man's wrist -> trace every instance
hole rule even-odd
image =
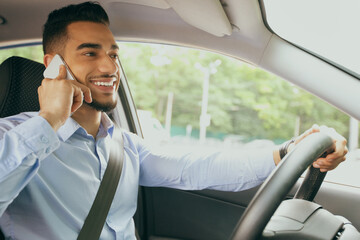
[[[40,116],[46,120],[48,122],[55,132],[62,126],[62,122],[56,117],[53,117],[52,115],[45,112],[41,112],[40,110],[39,115]]]
[[[276,166],[278,165],[281,160],[279,153],[279,149],[276,147],[273,151],[273,159]]]
[[[283,159],[289,151],[289,150],[293,148],[295,140],[295,138],[293,138],[290,140],[285,142],[280,146],[279,151],[280,159]]]

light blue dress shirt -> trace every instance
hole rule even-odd
[[[72,117],[55,133],[46,120],[34,112],[27,112],[0,120],[0,226],[6,236],[11,239],[32,239],[37,240],[76,239],[95,197],[106,167],[109,155],[109,148],[113,130],[113,124],[106,114],[102,114],[101,126],[95,140]],[[207,188],[228,191],[239,191],[261,184],[274,168],[272,149],[267,149],[248,152],[237,150],[222,152],[202,152],[194,153],[154,151],[144,143],[142,139],[131,133],[123,131],[125,158],[121,178],[100,239],[136,239],[134,225],[132,218],[136,210],[138,186],[158,186],[197,190]]]

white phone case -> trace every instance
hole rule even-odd
[[[65,65],[65,66],[67,70],[67,74],[66,79],[70,80],[74,80],[74,78],[69,68],[65,62],[60,55],[56,54],[48,66],[45,70],[43,74],[45,78],[54,79],[59,75],[59,69],[60,65]]]

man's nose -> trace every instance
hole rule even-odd
[[[102,73],[111,74],[109,75],[114,74],[118,71],[118,67],[115,59],[114,59],[109,56],[104,56],[101,60],[101,62],[99,66],[99,71],[101,71]]]

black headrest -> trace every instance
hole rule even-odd
[[[0,118],[17,114],[21,112],[34,111],[39,111],[40,107],[39,108],[38,94],[37,90],[43,79],[43,72],[45,68],[43,64],[27,59],[20,57],[10,57],[0,65]]]

